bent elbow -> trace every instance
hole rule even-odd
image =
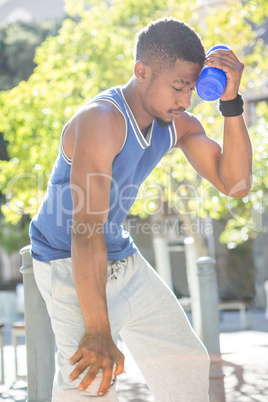
[[[252,182],[247,181],[244,179],[238,183],[226,192],[226,195],[233,198],[239,198],[241,199],[247,196],[250,192],[252,186]]]
[[[250,191],[250,189],[247,190],[241,191],[240,191],[232,195],[228,194],[230,197],[235,198],[243,199],[243,198],[247,197]]]

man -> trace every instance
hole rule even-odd
[[[103,396],[103,401],[117,401],[113,378],[124,371],[124,357],[115,344],[119,333],[139,366],[157,402],[203,402],[208,400],[208,383],[209,361],[206,350],[195,334],[175,297],[140,254],[128,233],[123,230],[122,224],[135,199],[139,186],[167,151],[173,147],[180,147],[194,168],[223,193],[237,197],[244,197],[249,192],[251,171],[251,146],[242,115],[242,101],[238,91],[243,67],[232,51],[216,51],[206,58],[203,45],[194,30],[187,25],[173,18],[154,21],[137,35],[134,75],[124,87],[116,87],[102,93],[80,109],[65,126],[61,139],[61,149],[53,169],[45,197],[38,213],[32,220],[30,231],[36,281],[47,305],[58,347],[57,368],[53,391],[53,402],[95,400],[96,395]],[[227,86],[221,98],[220,110],[224,116],[224,136],[223,149],[206,135],[200,122],[185,111],[191,105],[191,96],[204,63],[223,70],[227,77]]]

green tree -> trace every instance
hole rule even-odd
[[[49,35],[56,35],[61,25],[61,21],[57,20],[48,20],[38,24],[33,22],[29,23],[18,22],[13,24],[3,25],[0,28],[0,90],[8,90],[17,85],[23,80],[27,80],[32,73],[36,65],[34,62],[34,54],[36,49],[45,39]]]
[[[87,1],[81,0],[66,0],[66,9],[71,18],[65,20],[57,36],[48,38],[37,50],[35,57],[36,68],[27,82],[23,81],[16,87],[9,91],[0,93],[0,131],[4,131],[8,146],[10,161],[0,161],[0,182],[1,190],[6,196],[6,201],[1,207],[7,221],[15,224],[26,214],[32,216],[36,211],[44,193],[47,179],[59,148],[59,135],[63,126],[79,106],[94,97],[98,92],[111,86],[124,83],[130,78],[133,68],[133,59],[132,55],[136,32],[153,19],[172,15],[189,23],[200,33],[207,49],[216,43],[228,43],[247,66],[242,83],[242,91],[247,89],[252,81],[260,87],[267,71],[267,66],[264,61],[267,56],[267,47],[257,35],[254,28],[264,23],[264,18],[268,18],[267,4],[265,0],[239,2],[230,0],[225,7],[213,9],[204,9],[202,1],[190,2],[183,0],[115,0],[108,5],[104,0]],[[251,128],[251,134],[254,144],[262,143],[263,149],[255,145],[254,171],[256,184],[252,196],[256,199],[230,200],[221,194],[198,175],[189,165],[179,150],[173,151],[166,156],[140,189],[144,199],[139,198],[130,212],[143,216],[156,211],[160,203],[165,202],[176,211],[182,220],[193,222],[198,216],[203,217],[208,214],[215,219],[227,219],[226,229],[222,236],[222,241],[236,244],[257,233],[255,218],[251,219],[252,212],[258,204],[258,196],[262,197],[267,192],[266,173],[267,165],[263,163],[267,149],[267,104],[263,103],[261,109],[262,116],[257,126]],[[200,102],[196,96],[193,103],[193,111],[202,121],[209,136],[221,142],[222,118],[217,111],[215,102]],[[260,169],[264,180],[258,183]],[[171,183],[169,191],[166,185],[167,181]]]
[[[45,39],[49,35],[56,35],[61,25],[61,21],[57,19],[55,20],[46,20],[39,24],[31,22],[27,23],[20,22],[12,24],[4,25],[0,26],[0,90],[8,90],[17,85],[20,81],[28,79],[36,66],[34,59],[35,50]],[[1,225],[0,238],[0,242],[9,253],[26,243],[28,238],[27,232],[28,232],[29,217],[24,215],[20,222],[15,225],[5,222],[2,216],[0,219]],[[0,132],[0,161],[9,161],[9,155],[7,149],[9,142],[5,140],[2,132]],[[0,191],[0,205],[6,202]]]
[[[34,56],[36,48],[43,42],[48,35],[56,35],[61,24],[59,20],[47,20],[39,24],[33,22],[29,23],[18,22],[13,24],[5,24],[0,27],[0,90],[8,90],[17,85],[21,80],[27,80],[32,73],[36,65],[34,62]],[[4,140],[3,133],[0,132],[0,160],[8,160],[7,145],[7,141]]]

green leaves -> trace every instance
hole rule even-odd
[[[0,161],[0,191],[7,197],[2,209],[7,221],[18,222],[24,214],[32,216],[37,210],[45,190],[47,181],[59,148],[60,133],[64,125],[76,110],[102,90],[128,81],[133,71],[133,51],[136,33],[151,20],[172,15],[194,26],[201,36],[207,48],[220,42],[229,44],[246,66],[241,91],[258,87],[262,90],[263,77],[267,77],[267,47],[256,33],[256,29],[267,17],[267,2],[263,0],[242,2],[230,1],[226,7],[202,8],[202,2],[189,2],[185,0],[115,0],[109,4],[103,0],[66,0],[66,10],[70,16],[63,23],[57,36],[47,38],[37,50],[34,60],[37,66],[30,78],[9,91],[0,93],[0,129],[8,143],[9,161]],[[192,218],[209,216],[217,220],[231,218],[221,239],[225,242],[242,242],[246,236],[255,236],[260,228],[250,223],[267,203],[267,169],[268,137],[267,130],[268,108],[265,102],[257,107],[260,118],[257,125],[250,128],[254,149],[254,178],[256,184],[253,188],[252,197],[247,200],[230,200],[219,192],[193,170],[180,150],[170,152],[143,185],[131,213],[144,217],[159,210],[165,204],[183,220],[186,215]],[[203,102],[195,95],[193,99],[193,112],[202,122],[209,136],[222,143],[222,118],[217,111],[216,102]],[[256,208],[261,198],[262,208]],[[32,37],[28,36],[27,41],[32,42]]]
[[[33,59],[36,47],[40,45],[49,34],[56,34],[60,24],[56,19],[39,24],[31,23],[17,23],[1,26],[0,31],[0,50],[1,54],[0,63],[0,86],[1,90],[7,90],[19,84],[20,80],[27,80],[35,66]]]

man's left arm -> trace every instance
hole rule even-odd
[[[251,187],[252,163],[252,148],[247,129],[242,114],[230,117],[223,117],[224,121],[224,132],[223,145],[222,149],[216,142],[206,136],[205,131],[200,122],[194,116],[184,113],[175,120],[178,135],[178,141],[177,146],[181,148],[189,161],[200,175],[204,177],[223,193],[230,196],[241,198],[247,195]],[[226,73],[227,79],[226,89],[221,97],[222,102],[233,100],[237,97],[240,82],[244,66],[236,57],[232,51],[217,51],[212,53],[204,62],[208,65],[222,69]]]

